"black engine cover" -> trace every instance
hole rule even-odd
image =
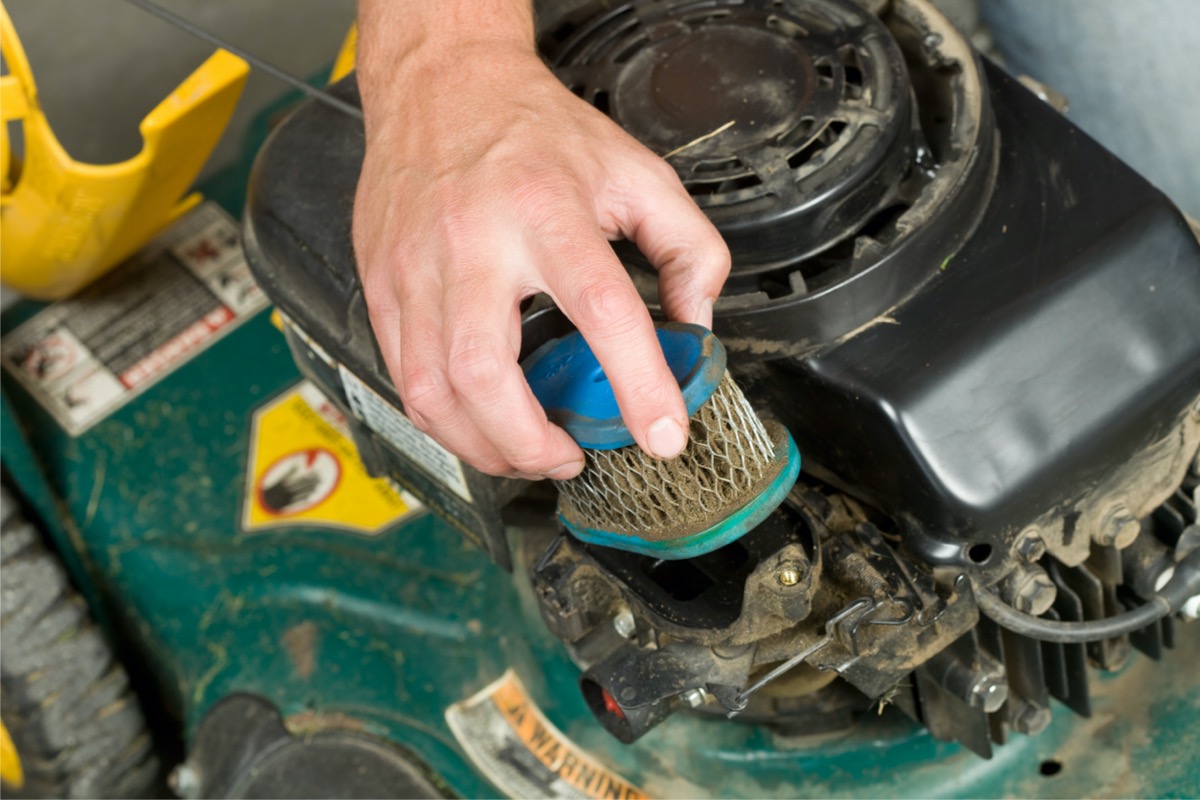
[[[1000,544],[1016,530],[1052,509],[1067,509],[1116,468],[1171,432],[1200,393],[1200,245],[1179,211],[1160,192],[998,68],[986,66],[1001,160],[989,204],[970,238],[908,299],[866,325],[802,357],[731,364],[751,400],[791,428],[807,466],[904,522],[910,546],[932,563],[960,561],[974,543]],[[364,145],[361,123],[318,104],[306,104],[279,127],[258,158],[246,212],[248,256],[262,288],[310,341],[291,338],[303,368],[343,403],[346,399],[333,360],[342,364],[387,400],[399,405],[370,331],[349,237],[352,205]],[[406,484],[444,514],[503,563],[508,557],[496,508],[508,492],[502,483],[465,469],[472,500],[455,497],[412,461],[385,445],[375,431],[359,425],[357,436],[369,464]],[[542,314],[526,323],[526,351],[559,327]],[[356,101],[352,76],[337,87],[337,94]],[[330,358],[313,356],[313,342]]]
[[[932,562],[959,560],[963,544],[996,543],[1049,510],[1073,504],[1121,465],[1171,433],[1200,393],[1200,244],[1180,212],[1157,189],[1005,73],[989,64],[987,70],[1001,151],[993,196],[974,234],[915,296],[855,333],[807,358],[775,363],[777,369],[751,371],[755,390],[765,392],[809,461],[818,463],[865,500],[931,533],[915,545]]]

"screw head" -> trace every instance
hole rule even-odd
[[[1112,505],[1101,519],[1093,539],[1102,546],[1115,546],[1120,549],[1127,547],[1135,540],[1141,531],[1141,525],[1125,504],[1119,502]]]
[[[1056,598],[1057,588],[1053,582],[1045,572],[1039,570],[1031,572],[1017,587],[1012,602],[1016,609],[1025,613],[1037,616],[1043,614],[1051,608]]]
[[[779,582],[782,586],[789,587],[797,585],[800,581],[802,577],[802,573],[799,567],[794,564],[784,564],[780,570],[777,576]]]
[[[630,609],[626,608],[622,608],[613,618],[612,623],[615,630],[622,638],[628,639],[632,637],[636,631],[636,623],[633,615]]]
[[[708,694],[703,688],[694,688],[682,692],[679,696],[682,702],[690,708],[697,708],[705,703],[708,698]]]
[[[1019,732],[1029,735],[1035,735],[1042,732],[1051,722],[1052,714],[1049,708],[1038,707],[1027,703],[1016,716],[1013,722],[1013,727]]]
[[[1020,558],[1029,563],[1037,562],[1046,554],[1046,545],[1040,531],[1035,527],[1030,527],[1021,532],[1013,546],[1013,550]]]

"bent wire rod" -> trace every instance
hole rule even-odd
[[[850,603],[830,619],[825,626],[825,632],[821,638],[764,675],[732,699],[733,706],[726,718],[732,718],[745,708],[751,695],[793,668],[823,648],[835,638],[838,626],[857,612],[870,613],[876,606],[875,601],[868,597],[862,597]]]

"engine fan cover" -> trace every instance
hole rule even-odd
[[[706,0],[702,3],[635,0],[605,12],[593,2],[544,21],[541,51],[563,83],[671,164],[688,192],[721,232],[732,253],[732,271],[716,307],[715,331],[733,352],[767,358],[807,353],[857,328],[916,290],[968,235],[989,195],[995,160],[990,110],[973,53],[958,36],[931,35],[926,20],[910,7],[887,24],[851,0]],[[658,309],[657,274],[630,242],[615,245],[648,305]]]

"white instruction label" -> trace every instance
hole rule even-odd
[[[2,363],[68,432],[78,436],[264,308],[268,302],[251,277],[243,252],[237,223],[211,201],[197,207],[169,227],[134,256],[72,298],[51,304],[3,338]]]
[[[464,500],[471,502],[472,496],[467,486],[461,461],[414,425],[403,413],[391,405],[344,366],[339,364],[339,371],[348,400],[354,415],[398,450],[420,465],[434,478],[450,488]]]

